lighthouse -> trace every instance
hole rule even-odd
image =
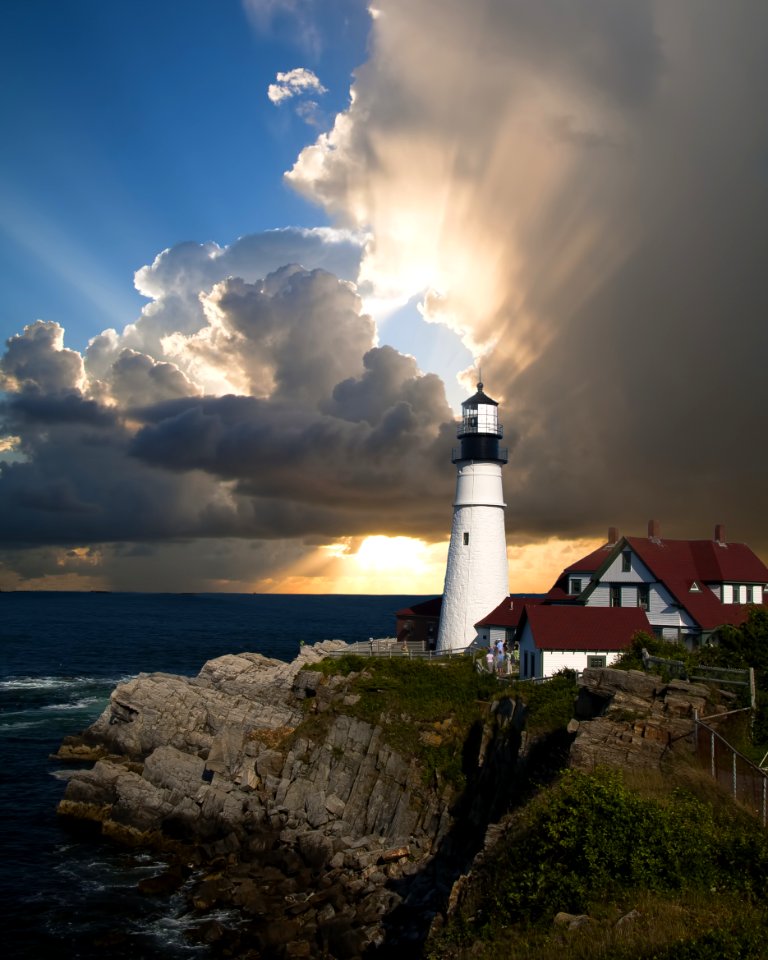
[[[504,431],[498,422],[498,404],[484,393],[481,381],[474,395],[462,403],[462,419],[456,433],[461,445],[453,450],[452,461],[458,467],[452,526],[438,637],[438,651],[464,649],[476,636],[474,625],[508,596],[508,575],[501,468],[507,461],[507,450],[498,446]]]

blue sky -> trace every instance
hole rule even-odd
[[[4,133],[0,164],[0,331],[4,339],[38,318],[58,321],[65,327],[68,345],[81,350],[89,338],[109,326],[120,328],[135,318],[145,301],[133,288],[133,273],[164,249],[182,241],[229,243],[245,234],[292,225],[309,227],[329,222],[322,210],[299,197],[281,180],[303,146],[319,132],[296,115],[291,102],[274,106],[266,94],[277,73],[301,66],[314,70],[328,91],[317,100],[326,123],[348,104],[352,70],[364,59],[370,18],[360,0],[324,0],[322,21],[313,21],[313,34],[308,40],[294,17],[279,13],[258,29],[239,0],[73,0],[6,0],[0,12],[0,60],[3,77],[0,119]]]

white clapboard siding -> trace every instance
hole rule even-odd
[[[616,651],[548,651],[540,651],[543,655],[542,676],[551,676],[562,669],[569,669],[581,672],[588,667],[588,658],[594,656],[604,656],[606,660],[606,666],[609,666],[618,659],[620,652]]]

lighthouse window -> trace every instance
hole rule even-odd
[[[469,544],[469,532],[464,532],[463,535],[463,543],[465,546]]]

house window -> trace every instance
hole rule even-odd
[[[622,553],[622,563],[621,568],[622,572],[626,573],[631,571],[631,554],[628,550]]]
[[[571,578],[571,583],[570,594],[580,594],[582,590],[582,578]]]
[[[621,607],[621,589],[620,585],[610,585],[610,607]]]
[[[645,611],[649,610],[649,587],[646,583],[638,586],[637,591],[637,606]]]
[[[604,668],[606,665],[606,655],[593,655],[587,657],[587,664],[588,668]]]
[[[465,546],[469,544],[469,532],[464,532],[463,535],[463,543]]]

